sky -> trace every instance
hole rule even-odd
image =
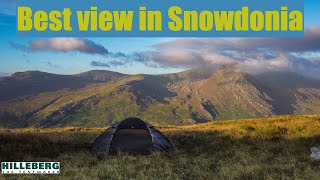
[[[306,75],[320,78],[320,15],[319,11],[320,5],[320,1],[316,0],[305,0],[305,38],[280,39],[268,38],[107,38],[77,38],[73,37],[61,38],[43,38],[21,37],[16,37],[16,29],[15,0],[0,0],[0,49],[1,53],[0,62],[0,76],[8,75],[12,73],[30,70],[38,70],[52,73],[63,74],[74,74],[90,70],[99,69],[115,71],[128,74],[159,74],[170,73],[203,66],[214,65],[219,65],[227,63],[236,63],[244,69],[253,73],[259,73],[267,71],[294,71]]]

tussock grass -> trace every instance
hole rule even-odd
[[[40,179],[50,178],[55,179],[183,179],[320,179],[320,162],[310,160],[310,147],[320,146],[320,116],[281,116],[268,119],[256,119],[233,121],[222,121],[197,125],[183,126],[157,127],[175,144],[175,149],[169,153],[163,152],[155,152],[148,156],[123,154],[115,155],[107,155],[90,151],[90,146],[93,141],[105,128],[94,129],[84,128],[28,129],[0,130],[0,161],[61,161],[61,175],[42,175],[38,176],[26,175],[17,176],[13,175],[0,176],[1,178]]]

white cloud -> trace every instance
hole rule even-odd
[[[65,52],[77,51],[80,52],[88,54],[92,54],[107,55],[109,54],[108,50],[103,46],[95,43],[95,42],[86,39],[78,38],[50,38],[48,39],[41,39],[30,41],[27,45],[12,43],[11,44],[13,47],[19,50],[31,52],[44,51]]]

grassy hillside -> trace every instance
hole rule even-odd
[[[105,128],[92,129],[88,128],[27,129],[0,129],[0,161],[61,161],[61,175],[55,175],[37,176],[41,178],[49,177],[55,179],[147,179],[320,179],[320,162],[310,160],[310,147],[320,146],[320,115],[311,116],[282,116],[266,119],[252,119],[237,121],[220,121],[198,125],[157,127],[175,144],[175,148],[171,153],[161,152],[155,152],[147,156],[131,155],[123,154],[110,156],[90,151],[90,146],[93,141]],[[25,175],[23,176],[7,175],[1,177],[29,179],[36,176]]]
[[[91,71],[73,75],[58,75],[35,71],[15,73],[9,77],[0,77],[0,127],[11,128],[36,127],[63,127],[67,126],[84,127],[103,127],[130,116],[135,116],[155,125],[187,125],[214,121],[218,120],[239,119],[259,117],[271,117],[275,115],[292,114],[320,114],[320,80],[305,77],[289,72],[280,74],[276,73],[269,73],[257,75],[253,75],[242,71],[234,65],[226,65],[216,69],[211,67],[194,69],[178,73],[161,75],[126,75],[109,71]]]

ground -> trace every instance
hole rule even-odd
[[[61,161],[61,175],[0,175],[0,179],[10,178],[31,179],[37,178],[66,179],[320,179],[320,162],[310,160],[310,147],[320,147],[320,116],[282,116],[266,119],[255,119],[227,121],[221,121],[197,125],[183,126],[157,127],[175,144],[175,149],[170,152],[155,152],[150,155],[129,155],[125,154],[113,155],[107,155],[90,151],[91,142],[106,128],[93,129],[75,128],[45,129],[0,129],[0,161]]]

